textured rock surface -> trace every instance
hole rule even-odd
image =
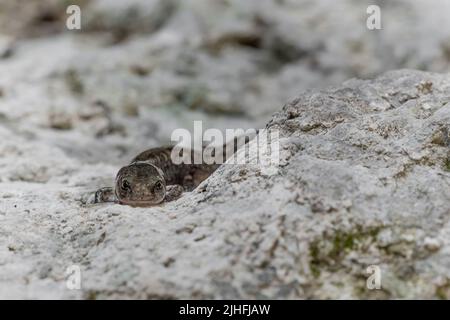
[[[81,204],[86,191],[85,180],[95,170],[113,174],[112,168],[95,167],[73,175],[68,181],[54,179],[52,187],[43,190],[40,184],[20,183],[20,190],[2,194],[1,239],[6,242],[0,253],[3,297],[154,298],[440,298],[449,295],[450,261],[450,173],[449,164],[450,136],[450,76],[412,71],[394,71],[373,80],[351,80],[340,86],[322,91],[305,93],[275,114],[267,127],[280,129],[281,163],[276,174],[266,175],[258,165],[224,165],[200,187],[177,201],[153,208],[134,208],[109,204],[93,206]],[[64,270],[70,264],[81,265],[83,291],[65,290]],[[382,290],[366,290],[366,267],[375,264],[382,269]],[[33,207],[46,200],[48,204],[46,213]],[[2,183],[4,188],[18,190],[17,183]],[[50,169],[59,171],[57,164]]]

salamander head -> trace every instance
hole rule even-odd
[[[115,186],[115,194],[120,203],[135,206],[149,206],[161,203],[164,199],[166,192],[166,186],[164,176],[161,170],[154,165],[143,162],[136,162],[120,169],[116,177]]]

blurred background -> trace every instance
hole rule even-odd
[[[229,128],[262,128],[274,112],[304,91],[340,83],[352,77],[369,78],[391,69],[408,68],[448,73],[450,66],[450,0],[396,0],[384,1],[338,0],[14,0],[0,0],[0,126],[2,163],[0,170],[3,179],[45,182],[55,176],[67,174],[70,160],[83,164],[107,163],[116,166],[126,162],[143,149],[169,143],[172,130],[176,128],[192,129],[192,120],[204,120],[204,127]],[[67,5],[80,5],[82,30],[66,30]],[[380,5],[382,30],[367,30],[367,7],[372,4]],[[63,167],[56,157],[68,159]],[[29,160],[23,160],[22,154],[34,156]]]

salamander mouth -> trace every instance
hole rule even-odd
[[[117,191],[117,187],[116,186],[115,194],[119,204],[132,206],[133,207],[146,207],[155,206],[163,202],[164,198],[164,196],[162,199],[158,200],[159,199],[154,199],[148,200],[148,197],[143,197],[139,199],[141,197],[135,197],[135,199],[127,197],[122,195]]]

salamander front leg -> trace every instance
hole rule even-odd
[[[94,199],[94,203],[114,202],[118,202],[114,192],[114,189],[109,187],[104,187],[106,188],[102,188],[96,191]]]
[[[172,201],[178,199],[182,194],[184,190],[182,186],[180,185],[168,185],[167,187],[166,185],[166,190],[165,201]]]

